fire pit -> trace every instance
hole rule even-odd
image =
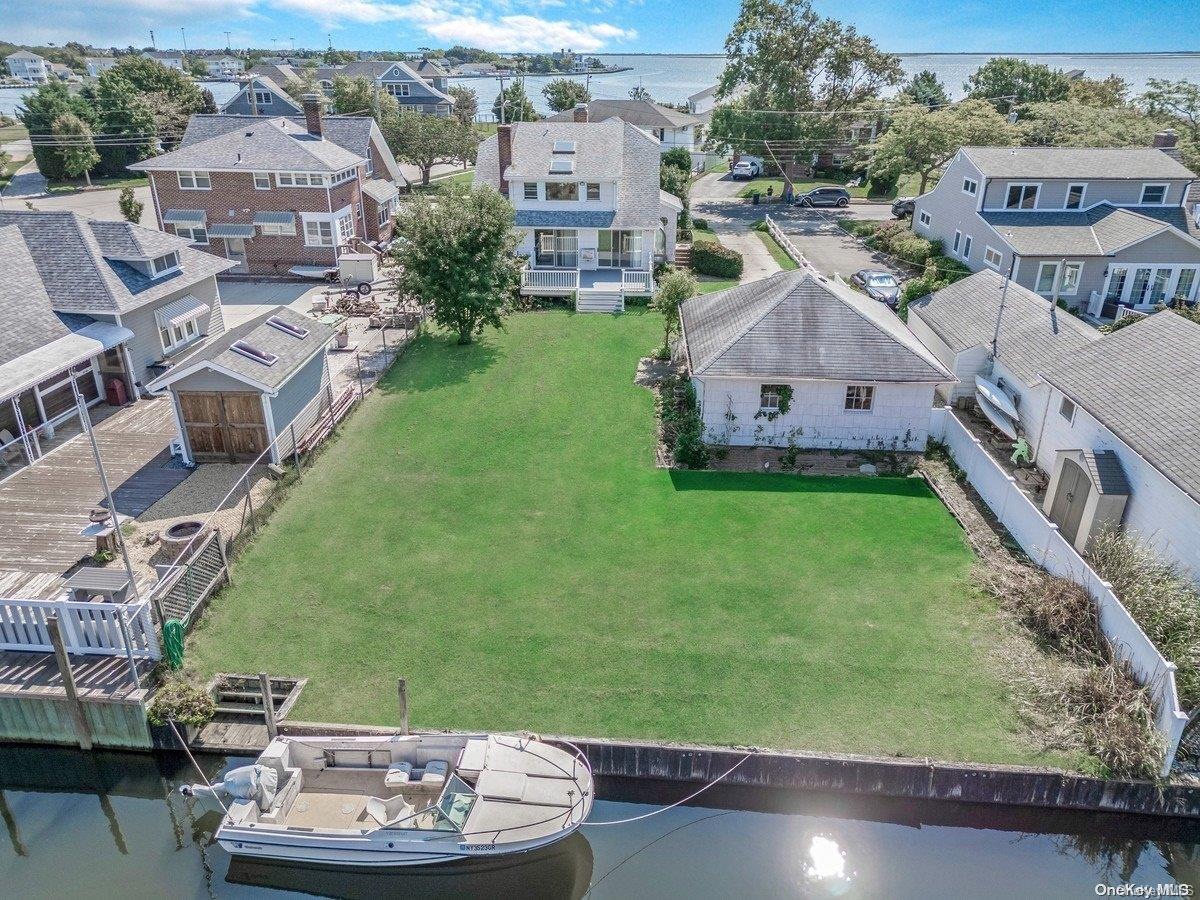
[[[160,540],[164,547],[176,549],[181,549],[205,529],[204,523],[197,520],[186,520],[172,524],[162,532]]]

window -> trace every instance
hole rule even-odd
[[[230,345],[230,349],[241,355],[266,366],[272,366],[278,359],[277,355],[273,354],[243,340],[239,340]]]
[[[579,185],[575,182],[546,182],[546,200],[571,201],[577,201],[579,197]]]
[[[271,187],[270,177],[269,173],[261,172],[253,173],[254,186],[256,190],[269,190]]]
[[[1034,209],[1037,204],[1038,195],[1040,190],[1040,184],[1010,184],[1006,197],[1005,209]]]
[[[351,168],[339,172],[334,175],[332,179],[332,184],[337,185],[354,179],[356,172],[356,168]]]
[[[973,196],[977,194],[978,184],[974,179],[964,178],[963,185],[963,192]]]
[[[1074,210],[1082,208],[1087,185],[1083,183],[1068,185],[1064,203],[1064,209]]]
[[[195,190],[207,190],[211,189],[211,181],[208,171],[192,171],[182,170],[177,173],[179,185],[180,189]]]
[[[985,248],[984,260],[986,265],[998,270],[1002,267],[1003,257],[1002,253],[989,246]]]
[[[266,236],[296,236],[296,228],[294,220],[286,223],[261,223],[259,227],[261,235]]]
[[[1067,296],[1071,296],[1076,294],[1080,286],[1082,263],[1066,263],[1059,278],[1059,263],[1051,262],[1042,262],[1039,267],[1036,285],[1036,291],[1041,294],[1053,294],[1057,283],[1057,294]]]
[[[209,244],[206,228],[201,225],[187,226],[175,225],[175,234],[180,237],[185,238],[195,245],[205,245]]]
[[[955,232],[952,249],[953,253],[958,253],[960,248],[961,243],[962,235],[961,231],[956,230]]]
[[[160,339],[164,354],[168,354],[181,347],[193,341],[199,337],[198,317],[194,317],[174,325],[165,325],[160,327]]]
[[[378,223],[380,227],[385,226],[391,218],[393,210],[392,207],[393,201],[389,200],[379,206],[379,212]]]
[[[966,260],[970,258],[973,240],[972,236],[968,235],[964,238],[962,254],[962,258]]]
[[[326,220],[306,220],[304,224],[305,228],[305,246],[334,246],[333,229],[333,222]]]
[[[589,201],[596,201],[600,200],[600,183],[586,183],[586,199]]]
[[[1070,399],[1064,396],[1060,404],[1059,413],[1068,423],[1073,423],[1076,407],[1075,403]]]
[[[539,199],[539,183],[535,182],[524,182],[523,189],[523,196],[525,200],[535,200]]]
[[[344,215],[336,220],[337,232],[338,238],[340,243],[346,243],[354,236],[355,232],[354,224],[355,220],[353,215]]]
[[[168,272],[178,268],[179,264],[178,254],[173,252],[151,260],[150,267],[150,273],[152,277],[156,278]]]
[[[325,185],[324,175],[320,173],[288,172],[281,172],[276,175],[278,186],[321,187]]]
[[[1168,185],[1164,184],[1144,184],[1141,196],[1141,204],[1146,205],[1160,205],[1165,204]]]
[[[871,411],[873,404],[873,397],[874,387],[867,385],[847,385],[844,408],[848,411]]]
[[[930,226],[932,221],[930,213],[924,210],[922,210],[919,215],[919,221],[922,226]]]
[[[1194,268],[1189,268],[1180,270],[1175,291],[1174,292],[1174,298],[1190,299],[1190,294],[1196,279],[1197,270]]]
[[[254,90],[254,101],[257,106],[273,105],[273,96],[270,91],[262,90]]]
[[[385,90],[393,97],[406,97],[410,96],[410,91],[411,85],[406,82],[399,83],[385,83]]]
[[[778,411],[780,408],[782,396],[784,392],[784,386],[777,384],[764,384],[760,386],[760,409],[767,411]]]

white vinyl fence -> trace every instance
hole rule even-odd
[[[19,599],[2,598],[0,602],[0,650],[25,651],[52,651],[53,647],[46,621],[50,615],[57,615],[64,644],[69,653],[92,655],[120,655],[134,658],[159,659],[161,652],[148,600],[129,603],[98,603],[63,600]]]
[[[965,472],[968,481],[1029,557],[1049,572],[1075,582],[1088,591],[1098,605],[1101,628],[1118,655],[1127,661],[1138,678],[1154,692],[1157,709],[1157,727],[1164,737],[1167,751],[1162,775],[1169,772],[1188,717],[1181,707],[1175,680],[1175,665],[1165,659],[1113,592],[1111,588],[1059,533],[1058,526],[1050,522],[1011,477],[947,407],[932,410],[930,436],[945,443],[954,459]]]

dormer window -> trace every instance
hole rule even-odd
[[[1005,205],[1005,209],[1032,209],[1036,208],[1040,185],[1036,184],[1011,184],[1008,188]]]
[[[177,253],[173,252],[163,256],[155,258],[150,261],[150,273],[152,278],[157,278],[179,267],[179,258]]]
[[[270,91],[262,90],[254,90],[254,96],[255,104],[258,106],[273,105],[273,96]]]
[[[546,200],[553,201],[577,201],[579,198],[579,186],[577,182],[546,182]]]
[[[1161,205],[1165,204],[1168,185],[1164,184],[1145,184],[1142,189],[1141,200],[1141,205]]]
[[[385,88],[390,95],[396,97],[406,97],[410,96],[411,85],[405,81],[398,83],[386,83]]]
[[[1082,208],[1087,185],[1084,183],[1068,184],[1067,191],[1064,204],[1064,208],[1070,210],[1077,210]]]
[[[335,185],[341,184],[354,179],[356,172],[356,168],[351,168],[339,172],[334,175],[332,180],[332,184]]]

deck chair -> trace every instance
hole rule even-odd
[[[387,827],[413,815],[416,811],[414,806],[408,802],[403,796],[399,795],[388,799],[384,799],[373,797],[368,798],[365,810],[380,826]]]

